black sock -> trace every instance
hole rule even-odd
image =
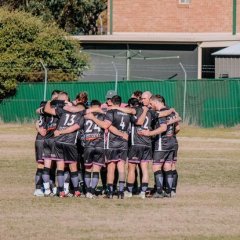
[[[148,183],[144,182],[143,182],[141,186],[141,191],[146,192],[148,187]]]
[[[44,167],[42,175],[42,178],[44,183],[48,183],[50,180],[50,168]]]
[[[161,170],[157,170],[159,171],[154,172],[155,182],[157,190],[158,193],[161,194],[163,190],[163,174]]]
[[[42,187],[43,181],[42,177],[43,171],[43,169],[37,168],[37,170],[35,176],[35,183],[36,189],[41,189]]]
[[[101,178],[102,184],[103,189],[106,189],[107,185],[107,168],[106,167],[102,167],[100,171]]]
[[[173,170],[172,173],[173,177],[172,190],[173,191],[176,193],[177,186],[178,180],[178,174],[177,170]]]
[[[78,177],[78,173],[76,170],[75,172],[71,172],[70,175],[71,175],[71,179],[74,189],[74,191],[79,191]]]
[[[110,194],[113,194],[113,184],[107,184],[107,187]]]
[[[85,174],[85,178],[86,190],[87,192],[91,192],[91,185],[90,187],[91,181],[91,172],[87,172],[86,170]]]
[[[172,188],[173,178],[172,172],[171,170],[169,171],[165,171],[165,176],[166,186],[166,190],[165,190],[167,194],[171,193]]]
[[[132,183],[127,183],[127,189],[131,194],[133,191],[134,184]]]
[[[91,188],[92,186],[92,194],[95,194],[95,188],[97,187],[99,180],[99,172],[93,172],[92,177]]]
[[[57,174],[58,188],[59,192],[65,191],[64,190],[64,171],[62,170],[57,170]]]

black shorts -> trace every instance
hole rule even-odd
[[[66,163],[72,163],[77,162],[79,157],[78,154],[77,146],[75,144],[71,144],[60,142],[56,142],[55,147],[56,158],[52,160],[60,161],[64,161]]]
[[[43,148],[44,140],[36,140],[35,143],[35,152],[36,162],[41,163],[43,163],[44,162],[43,157]]]
[[[171,151],[154,151],[153,158],[153,165],[155,165],[167,163],[171,163],[173,162],[174,154],[174,150],[169,150]]]
[[[50,139],[45,139],[43,145],[43,159],[46,160],[52,160],[56,158],[55,149],[55,139],[53,138],[48,138]]]
[[[152,160],[152,151],[151,147],[145,146],[136,145],[132,145],[129,150],[128,155],[128,162],[132,163],[136,163],[137,164],[141,162],[148,161]]]
[[[177,161],[178,148],[178,144],[176,144],[174,150],[173,163],[176,163]]]
[[[118,149],[106,149],[105,151],[106,157],[106,161],[109,162],[117,162],[122,160],[125,161],[127,160],[127,152],[129,151],[121,149],[120,148]]]
[[[104,149],[102,148],[91,148],[89,147],[84,149],[84,165],[88,167],[91,167],[93,164],[101,166],[105,166],[105,160]]]

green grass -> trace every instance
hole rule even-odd
[[[33,197],[35,165],[34,158],[34,146],[35,132],[34,127],[27,125],[0,125],[0,181],[1,185],[0,206],[0,239],[105,239],[140,239],[199,240],[240,240],[240,230],[239,226],[240,218],[240,202],[239,181],[240,158],[239,147],[240,141],[238,136],[229,138],[229,133],[236,131],[232,129],[204,129],[184,126],[179,138],[180,147],[178,168],[179,172],[179,185],[177,198],[171,199],[148,199],[142,200],[137,198],[120,200],[106,200],[101,198],[93,200],[69,198],[65,199],[53,198],[37,198]],[[211,136],[210,142],[206,142],[206,136]]]

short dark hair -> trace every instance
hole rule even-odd
[[[113,105],[121,105],[122,101],[121,97],[118,95],[113,96],[111,99],[111,103],[112,101]]]
[[[128,105],[131,106],[136,107],[140,105],[140,103],[138,99],[136,98],[130,98],[128,101]]]
[[[157,95],[153,95],[150,99],[154,101],[157,101],[164,104],[165,106],[165,98],[162,96],[158,94]]]
[[[90,106],[101,106],[101,102],[98,100],[92,100]]]
[[[58,90],[53,90],[51,94],[51,95],[58,94],[62,91]]]

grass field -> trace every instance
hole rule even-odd
[[[56,198],[37,198],[33,196],[35,167],[34,156],[34,145],[35,131],[33,126],[29,125],[0,124],[0,131],[0,230],[0,239],[120,239],[161,239],[222,240],[240,240],[240,193],[239,189],[240,181],[240,128],[203,129],[195,127],[184,127],[179,135],[180,150],[178,167],[180,178],[177,197],[170,199],[147,199],[143,200],[136,197],[132,199],[115,200],[96,199],[92,200],[71,198],[62,199]]]

